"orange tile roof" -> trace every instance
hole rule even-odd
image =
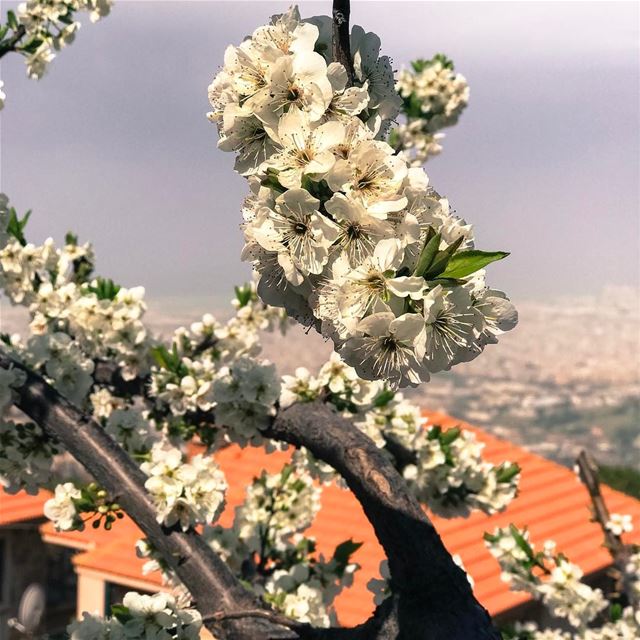
[[[466,519],[456,518],[449,520],[433,516],[434,523],[450,552],[461,556],[467,570],[474,579],[476,596],[494,616],[528,600],[527,594],[511,592],[501,580],[497,562],[491,557],[482,540],[483,532],[512,523],[529,527],[533,542],[539,545],[547,538],[554,538],[561,549],[589,575],[611,564],[608,554],[601,545],[602,538],[598,525],[590,521],[588,495],[572,471],[451,417],[440,414],[426,413],[431,422],[449,428],[458,425],[475,432],[485,446],[484,458],[496,464],[509,459],[522,467],[520,494],[503,513],[489,516],[476,512]],[[330,555],[337,544],[349,538],[365,543],[353,557],[362,567],[356,574],[353,587],[342,593],[336,600],[336,607],[341,623],[349,625],[363,621],[373,609],[371,594],[366,589],[367,580],[378,575],[378,566],[384,555],[360,506],[351,493],[333,485],[325,488],[322,494],[322,507],[308,533],[316,538],[319,552]],[[131,521],[126,518],[116,524],[112,532],[97,532],[91,528],[85,532],[57,533],[48,523],[41,528],[50,542],[87,549],[76,557],[76,566],[121,577],[122,582],[140,580],[142,561],[135,557],[134,544],[139,534]],[[227,508],[219,521],[227,527],[233,520],[233,508],[243,500],[245,488],[263,468],[275,473],[289,457],[290,453],[277,452],[268,455],[261,449],[230,447],[215,455],[230,485],[227,497]],[[603,491],[611,512],[630,513],[636,522],[640,522],[640,502],[604,486]],[[636,529],[627,540],[640,543],[640,529]],[[144,579],[159,585],[159,576],[150,575]]]
[[[13,523],[35,519],[43,517],[43,507],[46,500],[48,500],[51,494],[45,491],[39,492],[36,496],[32,496],[22,491],[14,495],[7,494],[2,490],[0,490],[0,526],[4,526]]]

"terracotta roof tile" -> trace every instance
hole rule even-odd
[[[500,579],[498,566],[485,547],[482,538],[484,532],[511,523],[529,527],[533,541],[540,545],[547,537],[553,537],[561,550],[566,550],[570,558],[581,565],[587,575],[609,565],[609,556],[601,544],[601,535],[597,525],[589,521],[589,500],[585,489],[577,481],[572,471],[451,417],[430,412],[430,421],[448,428],[458,425],[474,432],[485,445],[484,455],[490,462],[517,461],[522,468],[521,492],[504,513],[492,516],[476,513],[465,519],[432,518],[449,551],[461,555],[466,568],[475,580],[475,593],[492,614],[500,613],[528,599],[527,594],[513,593]],[[336,608],[342,624],[355,624],[365,619],[373,608],[371,595],[365,588],[370,577],[376,577],[383,553],[359,504],[349,491],[330,485],[322,493],[322,508],[308,533],[317,539],[319,552],[330,555],[337,544],[350,537],[365,544],[354,556],[362,568],[356,575],[353,587],[337,597]],[[122,580],[140,580],[141,561],[135,557],[134,544],[139,534],[131,521],[126,519],[116,524],[112,533],[89,530],[84,532],[56,533],[49,524],[42,526],[49,540],[88,550],[76,558],[76,565],[121,576]],[[248,483],[265,468],[271,472],[276,472],[291,455],[288,451],[267,455],[260,449],[231,447],[215,454],[230,484],[227,500],[228,506],[220,521],[228,526],[233,518],[233,508],[241,502]],[[611,511],[631,514],[640,523],[640,502],[605,487],[604,493]],[[640,543],[640,528],[628,539]]]
[[[44,491],[39,492],[36,496],[29,495],[22,491],[14,495],[8,494],[0,489],[0,526],[4,526],[13,523],[35,519],[43,517],[43,507],[46,500],[48,500],[51,494]]]

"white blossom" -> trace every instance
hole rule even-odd
[[[606,524],[606,528],[616,536],[620,536],[625,533],[633,532],[632,516],[628,514],[622,514],[612,513]]]
[[[155,505],[158,521],[169,527],[178,524],[184,531],[198,524],[210,523],[216,520],[223,508],[227,486],[224,476],[213,458],[201,455],[194,456],[187,463],[183,459],[183,454],[177,449],[166,442],[158,442],[151,448],[149,460],[142,463],[141,470],[149,476],[144,486],[151,495]]]
[[[150,595],[128,592],[124,597],[122,606],[110,617],[104,618],[84,612],[82,619],[73,622],[66,628],[71,640],[122,640],[126,639],[165,640],[173,639],[180,640],[198,640],[202,626],[202,618],[197,610],[179,606],[172,595],[164,593]]]
[[[68,482],[57,485],[53,497],[45,502],[44,509],[44,515],[53,522],[57,530],[66,531],[76,529],[82,529],[84,525],[80,519],[76,506],[75,501],[81,499],[81,493],[72,482]]]

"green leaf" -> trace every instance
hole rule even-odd
[[[610,607],[609,612],[610,618],[612,622],[616,622],[621,619],[623,611],[622,607],[620,603],[613,603]]]
[[[234,289],[240,308],[245,307],[251,301],[253,294],[251,288],[249,284],[245,284],[241,286],[235,286]]]
[[[125,623],[132,618],[129,608],[121,604],[112,604],[111,607],[111,615],[119,620],[118,621],[124,624]]]
[[[426,237],[424,246],[420,254],[414,273],[415,276],[423,276],[431,266],[438,252],[441,240],[441,236],[439,233],[435,233],[432,227],[430,227]]]
[[[439,62],[446,68],[453,70],[454,68],[454,64],[452,60],[448,58],[445,54],[441,53],[436,53],[433,58],[433,62]]]
[[[339,544],[335,549],[333,556],[334,559],[342,571],[343,571],[349,563],[351,556],[362,546],[363,542],[354,542],[351,538]]]
[[[113,300],[121,288],[120,285],[115,284],[112,279],[98,278],[97,277],[95,286],[92,285],[88,286],[88,291],[96,294],[97,298],[100,300]]]
[[[281,472],[280,481],[283,486],[287,481],[293,472],[294,468],[292,464],[288,464],[283,467],[283,468]]]
[[[9,26],[12,30],[16,30],[18,27],[18,21],[15,14],[11,9],[7,13],[7,22]]]
[[[390,389],[386,388],[378,394],[375,398],[373,403],[376,408],[380,408],[386,406],[395,396],[395,392]]]
[[[24,230],[31,214],[31,210],[29,210],[21,220],[17,215],[16,210],[12,207],[10,211],[9,221],[7,225],[6,231],[18,241],[24,247],[27,243],[24,234]]]
[[[152,357],[158,366],[158,367],[170,370],[170,355],[168,351],[164,345],[159,345],[159,346],[151,348],[150,352]]]
[[[76,246],[78,243],[78,236],[69,231],[65,235],[65,244],[68,245]]]
[[[462,279],[448,278],[438,277],[428,281],[429,285],[434,287],[439,285],[445,288],[458,286],[466,283],[466,280]]]
[[[401,144],[400,135],[397,129],[393,129],[389,134],[387,142],[394,150],[399,151]]]
[[[442,277],[449,278],[463,278],[483,268],[493,262],[501,260],[507,257],[510,253],[502,251],[488,252],[477,250],[466,250],[459,252],[450,258],[446,268],[441,274]]]
[[[459,427],[455,427],[443,432],[440,437],[440,442],[445,445],[449,445],[452,443],[460,436],[461,430]]]
[[[41,38],[33,37],[27,42],[23,45],[19,47],[19,51],[31,54],[35,53],[38,49],[43,43],[43,41]]]
[[[452,256],[457,250],[464,240],[464,236],[461,236],[445,249],[437,253],[430,267],[424,275],[425,280],[431,280],[440,275],[445,271]]]
[[[509,527],[511,534],[519,547],[526,553],[529,558],[533,558],[533,552],[529,544],[521,533],[518,529],[514,524],[510,524]]]
[[[508,483],[516,476],[521,472],[520,466],[516,463],[503,463],[497,470],[496,474],[496,478],[498,483]]]
[[[74,21],[73,14],[70,10],[66,14],[58,16],[58,20],[63,23],[67,25],[71,25]]]
[[[429,440],[434,440],[439,439],[440,435],[442,432],[442,428],[438,425],[434,425],[429,431],[427,436]]]
[[[261,185],[269,188],[280,193],[284,193],[287,189],[281,185],[276,175],[272,174],[268,174],[265,178],[261,180]]]
[[[9,29],[9,26],[7,25],[0,25],[0,41],[4,38],[7,33]]]

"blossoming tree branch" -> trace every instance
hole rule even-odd
[[[301,18],[295,6],[229,49],[208,91],[221,150],[236,154],[236,170],[248,179],[250,194],[242,206],[243,258],[254,266],[255,282],[236,288],[231,320],[220,322],[208,315],[167,339],[154,335],[144,323],[144,289],[123,287],[96,273],[93,249],[70,232],[58,248],[51,239],[37,246],[27,242],[27,219],[0,196],[0,286],[11,303],[28,308],[30,336],[0,335],[0,480],[6,492],[52,490],[44,511],[58,529],[114,528],[126,513],[145,535],[136,545],[148,571],[161,570],[167,590],[152,597],[131,592],[105,619],[87,612],[67,629],[73,640],[136,638],[197,638],[204,625],[219,639],[313,638],[469,640],[501,638],[457,560],[446,551],[426,512],[452,517],[501,511],[516,494],[520,468],[506,461],[498,467],[482,459],[482,447],[471,432],[429,425],[398,389],[427,382],[430,375],[475,358],[518,320],[507,295],[486,285],[484,268],[508,254],[474,247],[472,229],[430,184],[422,164],[441,149],[442,129],[455,124],[469,100],[468,84],[445,55],[416,61],[395,80],[390,58],[380,54],[380,38],[358,26],[350,27],[349,2],[335,0],[331,17]],[[602,633],[632,625],[634,613],[580,582],[581,572],[549,543],[537,553],[525,532],[512,528],[487,535],[487,543],[516,589],[523,587],[575,627],[576,638],[628,637],[585,634],[606,608],[614,613]],[[335,482],[356,496],[387,555],[379,579],[370,580],[376,612],[356,628],[340,627],[332,603],[351,583],[356,570],[357,532],[348,532],[330,557],[317,553],[315,540],[306,533],[320,507],[322,487]],[[93,19],[109,13],[108,1],[28,0],[0,31],[0,53],[25,55],[29,75],[39,78],[56,50],[77,32],[76,12],[89,9]],[[230,445],[294,450],[279,472],[256,475],[229,528],[216,523],[225,506],[226,480],[216,461],[216,452]],[[322,333],[334,346],[333,356],[315,374],[301,368],[279,378],[274,366],[260,357],[260,332],[283,331],[296,322]],[[637,588],[638,555],[626,550],[625,595]],[[618,514],[603,519],[603,528],[618,539],[631,524]],[[514,631],[513,638],[566,638],[529,627]],[[82,467],[54,464],[61,455],[71,455]]]

